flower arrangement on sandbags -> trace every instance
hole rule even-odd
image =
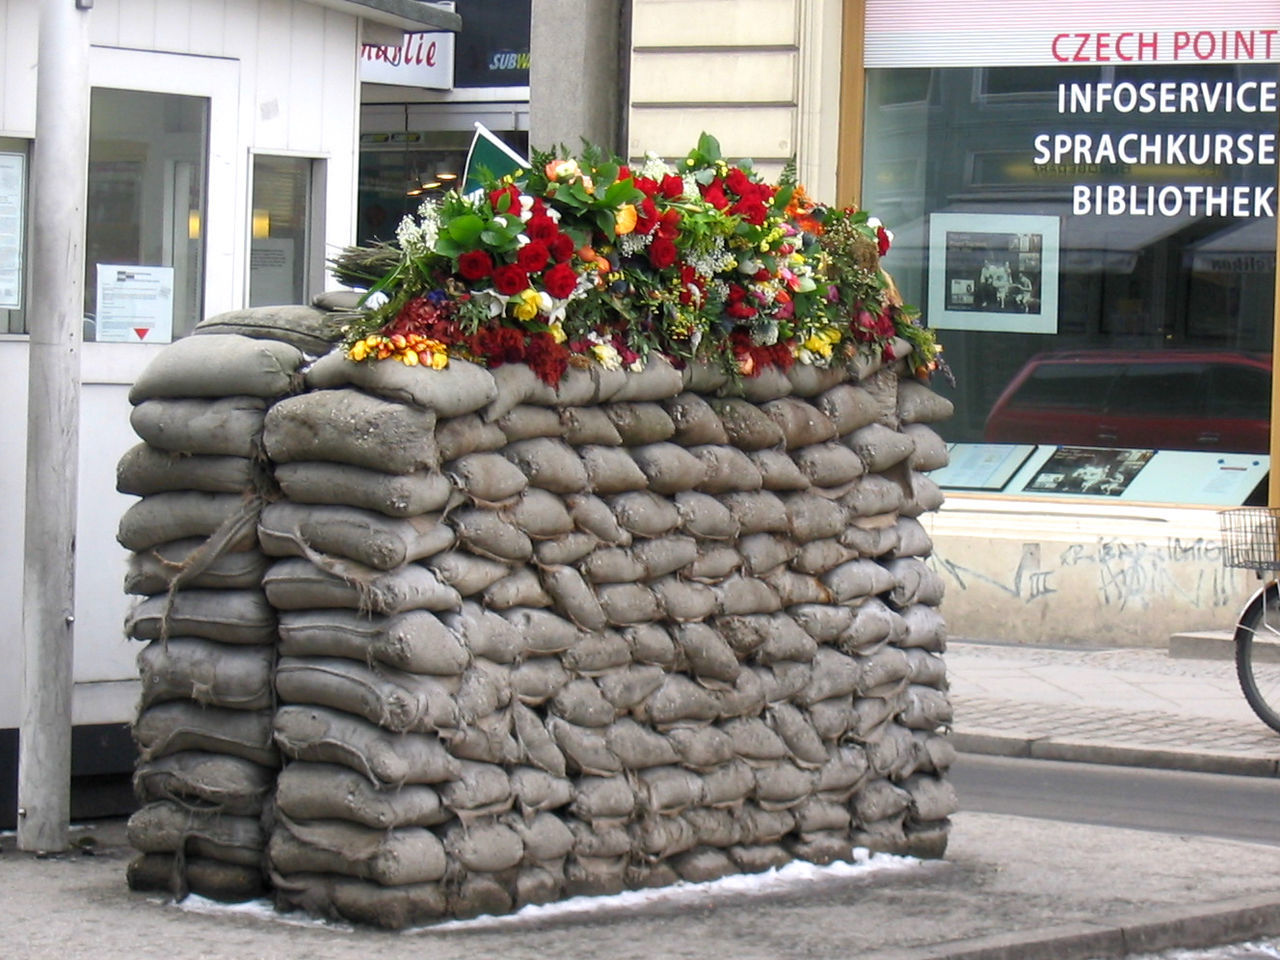
[[[652,351],[680,366],[692,360],[721,364],[735,376],[752,376],[769,367],[849,365],[862,355],[894,361],[894,338],[910,342],[912,370],[924,379],[940,364],[939,347],[878,263],[893,239],[887,228],[861,210],[825,206],[810,198],[788,170],[777,185],[765,184],[748,162],[728,163],[714,137],[706,135],[675,167],[652,155],[634,169],[588,145],[578,158],[535,151],[531,168],[465,197],[453,191],[402,220],[395,243],[347,250],[333,262],[339,280],[370,291],[362,313],[348,324],[345,349],[354,361],[393,359],[440,369],[454,355],[489,367],[521,362],[554,387],[571,364],[640,369]]]

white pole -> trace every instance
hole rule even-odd
[[[88,154],[88,10],[92,0],[41,0],[38,49],[36,135],[33,149],[29,301],[29,379],[23,599],[24,671],[18,778],[18,847],[30,851],[59,851],[68,848],[70,809],[70,765],[75,548],[81,343],[83,316],[84,252]]]

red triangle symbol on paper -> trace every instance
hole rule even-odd
[[[150,328],[133,328],[134,332],[138,335],[139,340],[143,340],[150,331]]]

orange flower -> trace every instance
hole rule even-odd
[[[636,228],[638,217],[636,208],[633,204],[622,204],[615,215],[615,234],[620,236],[632,233]]]

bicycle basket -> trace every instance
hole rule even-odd
[[[1241,507],[1219,511],[1223,563],[1225,566],[1259,571],[1280,570],[1280,508],[1258,507]]]

